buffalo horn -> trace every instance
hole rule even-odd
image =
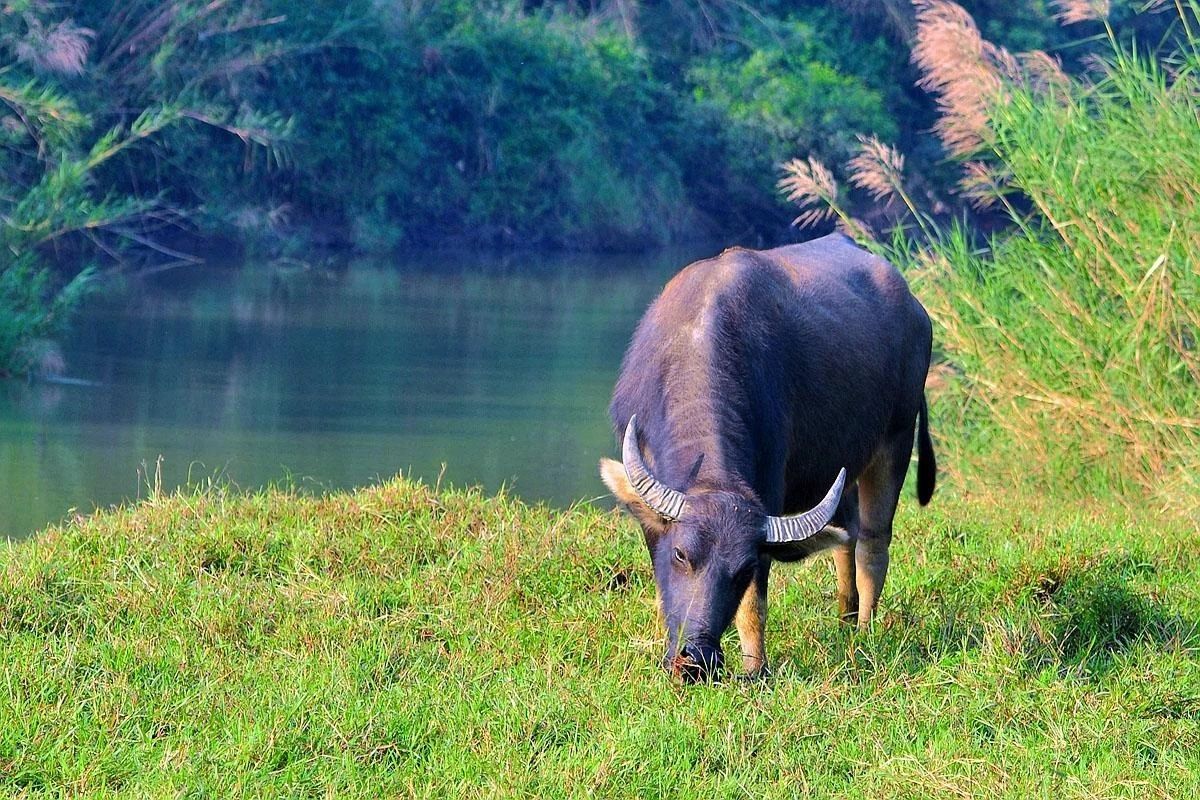
[[[677,521],[681,518],[686,505],[686,495],[665,485],[653,477],[642,460],[637,440],[636,425],[636,414],[630,417],[625,431],[622,450],[623,465],[628,479],[632,487],[646,504],[663,517]]]
[[[818,505],[807,511],[794,515],[783,517],[769,516],[765,528],[765,538],[767,543],[780,544],[800,541],[809,538],[824,528],[833,516],[840,501],[846,477],[846,470],[842,468],[830,489]]]

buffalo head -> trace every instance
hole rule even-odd
[[[688,681],[706,680],[720,672],[724,660],[720,642],[752,583],[758,581],[759,591],[765,591],[766,562],[776,553],[786,550],[789,561],[846,541],[846,531],[827,526],[838,507],[847,474],[843,468],[824,498],[813,509],[787,517],[769,515],[752,491],[733,491],[695,487],[686,492],[670,488],[655,478],[642,459],[634,415],[627,424],[623,440],[621,464],[606,458],[600,463],[603,481],[642,525],[652,562],[661,614],[669,637],[663,666]]]

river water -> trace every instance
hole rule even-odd
[[[294,264],[187,267],[95,295],[83,306],[61,348],[69,383],[0,381],[0,535],[20,539],[65,516],[145,496],[160,459],[164,487],[219,481],[247,489],[277,482],[316,492],[362,485],[404,472],[427,480],[508,488],[524,499],[560,505],[605,494],[596,469],[597,458],[615,451],[606,409],[621,356],[640,314],[671,274],[704,252],[673,251],[633,256],[439,253],[343,263],[317,269]]]

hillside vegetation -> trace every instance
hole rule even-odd
[[[942,494],[920,512],[905,493],[882,615],[872,632],[861,635],[837,621],[831,560],[780,568],[774,573],[767,641],[775,677],[764,683],[682,687],[661,671],[651,572],[635,525],[619,516],[584,507],[561,512],[398,480],[373,488],[315,499],[277,490],[243,497],[218,491],[169,497],[67,523],[5,553],[0,582],[0,792],[17,796],[606,796],[916,797],[1179,798],[1200,793],[1200,560],[1191,529],[1094,509],[965,503]]]
[[[277,256],[318,262],[323,246],[383,252],[398,246],[458,244],[617,250],[645,249],[671,242],[771,243],[791,237],[791,212],[772,188],[781,162],[799,153],[838,163],[852,152],[858,134],[895,139],[910,152],[921,196],[956,207],[940,145],[926,133],[936,118],[908,60],[915,19],[908,0],[885,0],[876,11],[860,0],[746,3],[741,0],[647,3],[632,0],[351,0],[337,4],[263,0],[12,1],[0,6],[0,343],[0,375],[36,369],[41,340],[58,334],[97,273],[200,264],[206,249],[234,244],[253,250],[260,265]],[[1050,47],[1070,41],[1040,4],[971,3],[990,33],[1022,47]],[[1157,41],[1164,31],[1158,16],[1124,16],[1114,25]],[[1089,48],[1069,50],[1072,68]]]

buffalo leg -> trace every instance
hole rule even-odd
[[[832,522],[849,532],[849,540],[833,548],[833,554],[837,580],[838,613],[842,621],[851,624],[856,623],[858,617],[859,599],[855,571],[855,545],[859,531],[858,508],[858,485],[851,485],[843,494],[842,503]]]
[[[833,554],[837,579],[837,589],[838,611],[843,622],[852,623],[858,619],[859,597],[855,575],[855,539],[833,548]]]
[[[764,674],[767,665],[765,647],[765,626],[767,614],[767,589],[770,560],[764,556],[761,561],[755,578],[747,588],[738,608],[735,618],[735,623],[738,633],[742,657],[743,669],[749,675]]]
[[[889,564],[889,553],[894,515],[911,454],[914,431],[910,429],[884,447],[859,479],[859,528],[854,550],[857,592],[859,597],[858,624],[860,629],[868,627],[873,619],[884,584]]]

